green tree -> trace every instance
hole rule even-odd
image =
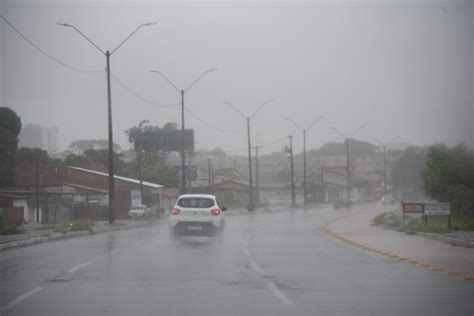
[[[144,181],[148,181],[154,183],[161,184],[167,186],[177,186],[178,182],[177,174],[175,169],[167,164],[158,153],[154,152],[144,152],[142,160],[142,172]],[[127,170],[126,175],[130,177],[138,179],[139,177],[139,161],[137,156],[135,159],[127,164]]]
[[[20,117],[11,109],[7,107],[0,107],[0,186],[5,185],[10,185],[14,183],[15,156],[18,149],[18,137],[22,126]]]
[[[92,149],[98,150],[99,149],[108,149],[108,140],[102,139],[90,139],[88,140],[80,140],[74,141],[67,147],[70,149],[79,153],[81,153],[85,151],[85,150]],[[120,151],[122,150],[121,146],[115,143],[113,145],[113,150],[116,151]]]
[[[48,155],[47,151],[40,148],[34,148],[22,147],[20,148],[19,148],[16,154],[16,158],[15,159],[16,163],[34,163],[36,158],[37,159],[41,162],[52,162],[56,160],[50,158]]]
[[[92,162],[99,163],[107,167],[109,166],[108,159],[108,149],[102,149],[98,150],[90,149],[86,149],[82,155],[70,154],[65,158],[65,163],[69,165],[78,165],[82,163]],[[125,162],[121,160],[122,155],[118,153],[114,152],[113,155],[114,168],[114,172],[118,174],[122,174],[126,172],[127,168]]]
[[[453,148],[449,148],[443,144],[437,144],[428,148],[426,165],[422,171],[423,182],[427,194],[432,198],[441,201],[450,202],[454,213],[474,216],[474,151],[467,149],[463,144]]]

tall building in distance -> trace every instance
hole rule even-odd
[[[58,127],[43,127],[39,125],[33,124],[26,124],[22,129],[19,136],[19,146],[22,147],[36,148],[40,148],[49,152],[53,151],[58,150]]]

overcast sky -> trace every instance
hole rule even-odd
[[[0,103],[17,111],[24,124],[32,123],[59,127],[59,142],[62,150],[76,139],[107,138],[107,111],[105,57],[71,28],[58,26],[57,21],[75,25],[103,50],[113,49],[140,24],[153,21],[159,24],[143,28],[111,56],[112,75],[155,106],[143,101],[125,89],[116,79],[112,79],[114,138],[122,147],[129,148],[124,130],[146,119],[159,126],[169,121],[180,123],[180,96],[172,86],[148,70],[155,69],[161,71],[180,88],[185,88],[206,69],[217,67],[218,71],[209,73],[186,93],[185,105],[192,113],[186,112],[186,127],[195,129],[196,148],[209,149],[219,146],[233,154],[246,154],[246,120],[223,101],[233,102],[244,114],[252,114],[263,101],[273,99],[251,120],[252,142],[262,144],[264,152],[278,151],[287,141],[284,136],[295,134],[295,151],[301,151],[302,135],[286,118],[291,118],[303,127],[322,115],[326,116],[308,132],[308,148],[314,148],[328,141],[340,141],[341,137],[329,127],[334,126],[349,137],[361,124],[367,126],[356,135],[357,139],[366,140],[372,135],[385,142],[399,135],[404,142],[420,145],[442,142],[453,144],[473,140],[474,102],[474,6],[472,1],[262,1],[254,2],[232,1],[206,2],[192,1],[47,1],[0,0],[0,13],[20,31],[43,50],[66,64],[81,69],[102,71],[96,74],[74,71],[46,58],[4,23],[0,21]]]

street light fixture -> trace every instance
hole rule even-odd
[[[170,80],[161,72],[156,70],[150,70],[150,72],[155,73],[159,75],[173,87],[177,92],[181,94],[181,128],[182,132],[181,137],[181,194],[186,194],[186,186],[185,163],[185,144],[184,131],[185,127],[184,112],[184,97],[186,92],[190,89],[203,77],[210,72],[217,71],[217,68],[210,68],[197,77],[186,89],[180,89]]]
[[[346,156],[346,171],[347,181],[346,186],[347,194],[347,198],[348,206],[350,203],[350,192],[351,188],[350,177],[350,173],[349,152],[349,140],[357,134],[361,129],[365,128],[365,125],[362,125],[354,131],[351,135],[350,137],[347,137],[335,127],[331,125],[331,129],[332,129],[338,133],[344,140],[345,138]]]
[[[303,175],[304,175],[303,179],[304,201],[304,205],[306,208],[307,202],[307,175],[306,168],[307,170],[306,155],[306,132],[310,130],[315,124],[317,122],[323,118],[324,118],[324,116],[320,116],[314,120],[308,127],[304,128],[297,124],[296,122],[289,118],[286,118],[286,120],[290,121],[292,124],[303,132],[303,169],[304,167]]]
[[[140,25],[132,32],[118,45],[111,51],[108,50],[104,51],[75,26],[70,24],[64,23],[58,23],[58,25],[72,28],[98,50],[105,55],[106,59],[107,83],[108,111],[108,167],[109,177],[108,181],[109,193],[109,223],[111,224],[115,222],[114,205],[114,197],[113,176],[114,172],[113,159],[113,140],[112,117],[111,91],[110,74],[110,58],[112,54],[116,51],[141,28],[147,26],[154,25],[157,23],[148,23]]]
[[[380,141],[376,138],[372,136],[370,136],[368,137],[374,140],[378,143],[380,147],[383,147],[383,164],[384,176],[383,174],[384,182],[384,189],[383,194],[385,195],[387,194],[387,190],[386,167],[386,147],[387,147],[400,138],[400,136],[397,136],[392,139],[388,142],[384,143]]]
[[[251,115],[247,115],[245,114],[234,105],[232,103],[225,101],[227,102],[223,102],[228,105],[232,108],[244,118],[247,122],[247,127],[248,149],[248,153],[249,173],[249,206],[248,211],[254,211],[253,190],[252,168],[251,155],[251,149],[250,126],[250,119],[252,119],[263,107],[265,105],[273,101],[273,100],[270,99],[263,102]]]

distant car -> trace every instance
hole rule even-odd
[[[128,213],[129,219],[146,219],[151,217],[151,209],[146,206],[147,205],[135,205],[133,206],[132,206]]]
[[[353,202],[346,200],[348,199],[338,199],[334,202],[333,206],[335,210],[337,210],[345,208],[350,208],[352,203]]]
[[[179,196],[174,206],[170,210],[169,224],[170,230],[173,236],[183,235],[200,236],[208,236],[219,235],[222,233],[225,223],[223,214],[227,209],[219,205],[215,196],[214,195],[196,194],[188,194]]]
[[[389,205],[387,204],[393,205],[395,204],[395,200],[392,195],[383,195],[380,200],[380,204],[385,205]]]

